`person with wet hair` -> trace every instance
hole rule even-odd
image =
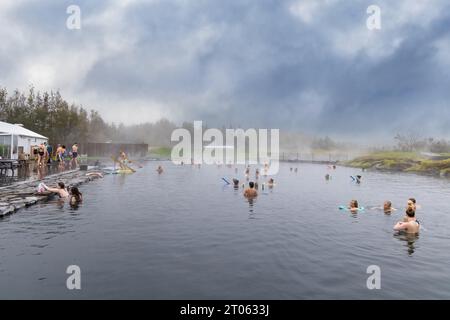
[[[357,213],[359,210],[359,205],[357,200],[351,200],[348,208],[352,213]]]
[[[239,188],[239,180],[235,178],[233,178],[232,182],[233,180],[233,185],[235,188]]]
[[[412,208],[415,212],[417,208],[416,200],[415,198],[409,198],[407,204],[407,208]]]
[[[47,187],[44,183],[43,185],[46,190],[57,194],[60,198],[65,199],[69,197],[69,193],[66,188],[64,183],[63,182],[59,182],[57,188],[53,188]]]
[[[408,207],[406,210],[406,221],[400,221],[394,226],[394,230],[397,231],[403,231],[407,233],[414,234],[415,234],[419,233],[420,227],[420,222],[416,219],[415,215],[415,211],[412,207]]]
[[[254,198],[258,196],[258,193],[255,188],[255,183],[252,181],[250,181],[249,184],[249,188],[245,189],[244,194],[245,197],[248,198]]]
[[[383,210],[385,214],[391,214],[392,212],[398,210],[392,207],[392,202],[388,200],[389,201],[385,201],[383,205]]]
[[[71,190],[70,200],[70,204],[73,206],[75,206],[79,204],[83,201],[82,194],[77,187],[72,187]]]

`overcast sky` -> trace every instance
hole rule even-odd
[[[11,91],[17,88],[25,90],[32,84],[38,90],[59,89],[68,100],[99,111],[106,120],[129,124],[157,120],[164,117],[177,122],[184,120],[203,120],[210,126],[232,125],[244,127],[275,128],[352,136],[391,135],[396,132],[417,131],[422,134],[444,135],[450,133],[450,5],[448,0],[354,0],[198,0],[96,1],[0,0],[0,85]],[[66,29],[67,7],[76,3],[81,9],[81,30]],[[381,7],[381,30],[368,30],[366,9],[371,3]]]

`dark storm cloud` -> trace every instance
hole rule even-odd
[[[450,67],[449,8],[445,1],[414,2],[408,1],[339,1],[335,0],[313,1],[258,1],[154,0],[150,1],[78,1],[82,11],[82,31],[68,31],[65,27],[65,9],[71,2],[39,1],[9,2],[0,7],[8,16],[2,25],[7,47],[0,51],[1,84],[10,88],[25,86],[31,81],[37,88],[59,88],[74,101],[99,110],[109,120],[128,123],[150,121],[165,117],[176,121],[189,120],[203,120],[211,126],[234,125],[253,127],[280,128],[350,135],[362,133],[390,135],[397,131],[418,129],[425,134],[444,134],[449,132],[449,79],[447,71]],[[382,30],[369,32],[366,27],[366,8],[371,4],[380,5],[382,12]],[[18,64],[11,68],[11,61]]]

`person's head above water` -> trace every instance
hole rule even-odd
[[[356,200],[351,200],[350,203],[350,208],[359,208],[358,201]]]
[[[81,194],[78,188],[76,187],[72,187],[71,190],[71,194],[74,195],[81,195]]]
[[[75,197],[77,201],[81,201],[81,197],[82,195],[78,188],[76,187],[72,187],[71,190],[71,195]]]
[[[383,207],[385,211],[387,210],[391,210],[392,208],[392,202],[390,201],[385,201]]]
[[[415,216],[415,210],[412,208],[407,208],[406,210],[406,214],[408,218],[414,218]]]
[[[253,189],[255,185],[254,182],[250,181],[249,183],[249,187],[252,189]]]
[[[416,199],[414,198],[409,198],[407,204],[407,208],[412,208],[414,211],[416,208]]]
[[[233,180],[233,184],[236,186],[240,185],[239,184],[239,180],[234,178]]]
[[[59,188],[61,189],[65,189],[65,184],[63,182],[59,182],[58,185]]]

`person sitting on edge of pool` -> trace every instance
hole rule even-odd
[[[69,197],[69,193],[66,188],[64,183],[63,182],[59,182],[57,188],[53,188],[47,187],[44,183],[43,185],[46,190],[54,193],[58,194],[60,198],[65,199]]]
[[[159,165],[156,171],[159,173],[157,174],[162,174],[164,170],[163,169],[161,165]]]
[[[252,181],[250,181],[249,184],[249,188],[245,189],[244,194],[245,197],[248,198],[254,198],[258,196],[258,192],[256,191],[254,182]]]
[[[397,231],[404,231],[407,233],[411,233],[416,234],[419,232],[420,228],[420,224],[418,220],[416,219],[415,214],[415,210],[411,207],[406,209],[406,221],[400,221],[394,226],[394,230]]]

